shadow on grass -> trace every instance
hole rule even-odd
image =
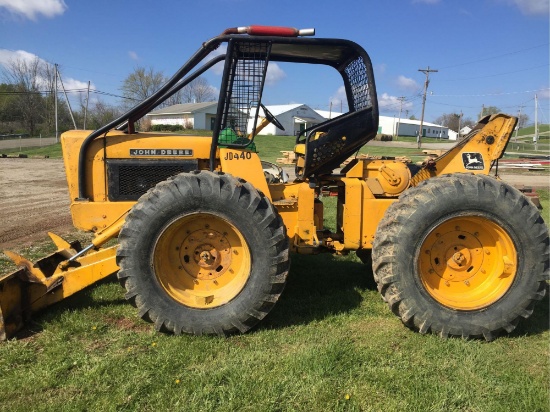
[[[540,301],[536,303],[532,316],[527,319],[521,319],[519,324],[515,330],[508,336],[512,337],[525,336],[542,334],[550,329],[550,300],[549,296],[550,292],[550,288],[547,284],[545,297]]]
[[[365,290],[376,291],[376,287],[370,267],[352,260],[327,254],[309,256],[305,255],[292,255],[291,269],[285,289],[279,301],[265,322],[260,323],[259,328],[278,328],[309,323],[316,320],[320,320],[332,315],[348,312],[360,306],[363,299],[361,292]]]
[[[292,263],[286,287],[279,301],[268,317],[257,326],[255,330],[270,329],[281,329],[296,325],[305,325],[335,315],[350,312],[359,307],[363,301],[365,291],[376,292],[371,298],[378,298],[371,268],[369,266],[350,259],[326,254],[308,256],[304,255],[291,255]],[[124,298],[124,290],[118,283],[116,276],[111,276],[38,313],[16,335],[17,339],[31,338],[42,331],[45,325],[58,317],[65,311],[80,311],[86,308],[98,309],[106,306],[114,307],[130,305]],[[533,314],[528,320],[522,319],[519,325],[509,336],[516,337],[542,334],[550,329],[550,301],[548,287],[545,298],[536,304]],[[96,288],[102,285],[112,286],[102,298],[98,299]],[[394,317],[388,309],[388,317]],[[395,316],[395,322],[399,321]]]

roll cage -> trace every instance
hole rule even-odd
[[[86,200],[86,155],[91,142],[99,136],[106,136],[111,129],[122,130],[129,134],[135,133],[135,123],[146,114],[218,63],[224,62],[224,66],[210,153],[210,169],[214,170],[216,151],[219,145],[235,148],[245,148],[253,142],[266,75],[269,61],[326,65],[337,70],[343,78],[349,110],[346,114],[326,121],[306,131],[298,137],[297,142],[306,144],[305,164],[301,178],[317,174],[326,173],[375,136],[378,126],[378,106],[372,66],[369,56],[361,46],[349,40],[299,37],[283,37],[289,34],[270,35],[270,30],[259,31],[262,35],[239,34],[235,29],[228,29],[221,35],[209,40],[155,93],[118,118],[93,132],[85,138],[80,149],[78,169],[78,184],[79,200]],[[226,52],[212,58],[199,67],[200,63],[223,44],[227,46]],[[252,117],[252,133],[246,132]]]

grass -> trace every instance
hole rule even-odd
[[[9,155],[10,156],[16,156],[21,153],[29,156],[30,157],[41,157],[58,158],[62,158],[62,154],[61,143],[54,144],[40,147],[24,148],[20,151],[18,148],[10,149],[0,149],[0,153]]]
[[[518,130],[518,136],[531,135],[535,133],[535,125],[527,127]],[[548,133],[550,130],[550,124],[539,124],[538,127],[538,133]]]
[[[309,411],[549,411],[549,299],[545,298],[528,321],[521,323],[511,336],[502,337],[491,343],[424,336],[406,329],[379,298],[370,270],[352,253],[346,256],[319,255],[309,256],[293,255],[288,285],[276,307],[256,329],[246,335],[223,338],[167,335],[155,332],[151,326],[138,318],[135,309],[124,300],[124,291],[112,277],[46,310],[31,322],[24,338],[0,344],[0,409],[8,411],[51,410],[74,410]],[[327,226],[334,226],[335,218],[328,211],[334,208],[335,198],[323,198],[327,206]],[[546,211],[550,209],[548,190],[538,192]],[[48,252],[37,247],[32,250],[34,255]]]

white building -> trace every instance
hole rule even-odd
[[[381,134],[404,136],[417,136],[420,125],[420,120],[410,120],[410,119],[385,116],[379,116],[379,124],[378,133]],[[431,137],[445,139],[449,139],[449,130],[447,127],[427,122],[423,122],[423,137]]]
[[[297,135],[301,131],[307,128],[309,128],[326,120],[326,118],[322,116],[305,104],[290,104],[288,105],[274,105],[266,106],[269,111],[273,114],[285,129],[284,131],[271,124],[266,127],[259,133],[265,135]],[[253,119],[250,119],[248,126],[248,132],[252,132]],[[264,115],[263,110],[260,108],[259,116],[263,117]]]
[[[217,102],[205,102],[201,103],[195,103],[177,104],[156,110],[146,115],[151,121],[151,125],[181,125],[187,128],[213,130],[217,108]]]

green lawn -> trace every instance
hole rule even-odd
[[[113,277],[50,308],[31,322],[23,337],[0,345],[0,409],[8,411],[48,410],[69,410],[306,411],[549,411],[549,299],[545,298],[528,321],[521,323],[513,334],[488,343],[475,340],[443,339],[430,335],[424,336],[409,330],[391,313],[376,291],[370,270],[352,254],[345,256],[293,256],[288,285],[276,307],[256,329],[245,335],[226,338],[165,335],[154,331],[151,325],[139,319],[134,308],[124,300],[124,291]],[[39,244],[22,252],[35,256],[46,252]],[[546,211],[550,207],[548,190],[539,193]],[[334,216],[327,211],[327,225],[334,226]],[[331,211],[335,198],[322,199]]]
[[[527,127],[518,130],[518,136],[531,135],[535,133],[535,125]],[[541,133],[548,133],[550,130],[550,124],[539,124],[538,128],[538,132]]]

